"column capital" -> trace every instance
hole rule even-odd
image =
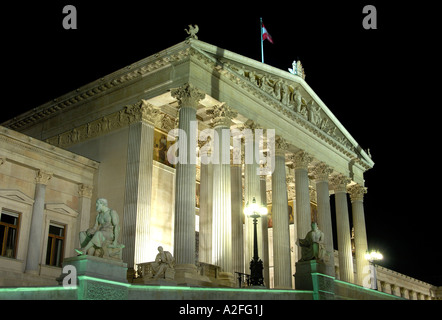
[[[355,184],[348,187],[347,190],[350,196],[351,202],[358,201],[363,201],[364,194],[368,193],[367,192],[367,188],[362,186],[358,184]]]
[[[319,162],[313,167],[312,172],[317,182],[328,182],[329,178],[329,176],[333,171],[333,169],[323,162]]]
[[[92,196],[93,187],[89,185],[83,184],[79,184],[79,186],[78,193],[79,197],[85,197],[90,199]]]
[[[275,138],[275,155],[281,156],[285,156],[286,151],[287,152],[289,145],[287,141],[282,137],[278,135],[276,135]]]
[[[305,151],[301,150],[294,154],[292,158],[294,163],[294,169],[303,169],[308,170],[308,166],[310,162],[311,162],[313,158],[307,153]]]
[[[245,129],[249,129],[253,131],[256,129],[258,129],[261,127],[253,120],[249,119],[243,124],[243,128]]]
[[[188,107],[192,108],[197,109],[197,108],[199,101],[205,98],[205,94],[201,91],[192,85],[188,83],[186,83],[186,84],[180,87],[171,89],[171,93],[172,97],[177,99],[178,100],[180,104],[180,108],[183,107]]]
[[[157,117],[160,113],[159,109],[149,103],[145,100],[141,100],[133,104],[125,106],[125,113],[129,115],[129,122],[131,123],[140,121],[148,123],[153,125]]]
[[[332,175],[330,178],[330,182],[335,192],[347,192],[346,187],[351,181],[351,179],[347,177],[342,174],[338,174],[336,175]]]
[[[45,171],[43,170],[38,170],[35,180],[37,184],[47,185],[50,179],[52,178],[53,174]]]
[[[223,104],[216,105],[210,109],[206,110],[206,114],[211,115],[212,117],[211,121],[214,128],[222,126],[223,127],[230,127],[231,121],[234,118],[238,115],[238,113],[225,103],[221,103]]]

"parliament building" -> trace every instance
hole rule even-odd
[[[364,173],[373,168],[374,162],[307,83],[301,64],[292,72],[281,70],[190,37],[184,41],[77,89],[5,122],[0,125],[0,299],[87,299],[91,298],[142,299],[207,299],[260,299],[397,299],[426,300],[441,299],[441,288],[379,266],[372,267],[364,255],[368,252],[364,207]],[[109,207],[119,215],[118,242],[124,245],[120,259],[79,256],[80,232],[93,227],[97,216],[96,199],[106,199]],[[65,288],[58,280],[67,261],[102,263],[108,263],[110,270],[124,270],[124,277],[114,277],[113,271],[103,276],[79,270],[77,287]],[[257,218],[257,253],[263,264],[264,285],[259,288],[247,285],[246,279],[254,252],[254,223],[243,211],[253,202],[267,209],[268,214]],[[311,229],[313,221],[323,233],[322,247],[324,254],[320,263],[301,262],[301,247],[297,244]],[[170,253],[174,258],[173,274],[163,279],[143,280],[142,267],[156,259],[159,246]],[[203,150],[218,155],[223,161],[202,161]],[[333,244],[332,217],[336,220],[337,243]],[[251,133],[254,142],[247,145],[245,133]],[[331,211],[330,201],[332,193],[334,205]]]

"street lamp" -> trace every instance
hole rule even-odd
[[[365,257],[370,263],[371,283],[371,289],[377,290],[377,278],[375,266],[375,262],[383,259],[383,255],[377,250],[373,250],[370,252],[366,251]]]
[[[253,219],[254,229],[254,254],[252,259],[250,263],[250,270],[251,274],[250,278],[250,282],[252,286],[264,286],[263,269],[263,262],[258,256],[257,226],[257,219],[263,215],[267,215],[267,208],[264,206],[259,206],[256,202],[255,197],[253,197],[252,204],[247,203],[243,213]]]

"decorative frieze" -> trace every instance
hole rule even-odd
[[[147,122],[167,132],[173,128],[175,120],[170,116],[161,112],[158,108],[149,103],[145,100],[141,100],[131,105],[126,105],[120,110],[92,121],[70,130],[47,139],[46,142],[53,145],[64,148],[80,142],[106,134],[110,132],[127,126],[134,122],[141,121]]]
[[[236,65],[230,61],[222,59],[212,60],[207,56],[203,56],[198,50],[192,51],[191,56],[203,61],[222,77],[226,77],[235,84],[238,88],[242,89],[255,96],[266,104],[282,114],[282,116],[293,120],[324,141],[349,157],[354,158],[357,163],[368,169],[371,167],[361,159],[356,148],[345,135],[340,131],[336,125],[312,98],[303,97],[300,91],[301,86],[297,83],[292,82],[280,77],[275,76],[240,65]],[[221,66],[217,63],[222,62]],[[256,90],[257,87],[262,90]]]

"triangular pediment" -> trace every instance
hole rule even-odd
[[[197,40],[191,40],[191,46],[200,55],[197,59],[204,61],[225,78],[229,78],[237,86],[250,92],[272,107],[284,117],[290,118],[336,148],[350,156],[355,155],[367,169],[372,167],[374,163],[371,158],[361,147],[301,76],[264,64],[260,62]]]
[[[73,217],[77,217],[78,216],[78,212],[74,210],[65,204],[63,203],[49,203],[45,204],[45,209]]]
[[[15,201],[31,205],[34,203],[34,200],[19,190],[13,189],[0,189],[0,197],[6,198]]]

